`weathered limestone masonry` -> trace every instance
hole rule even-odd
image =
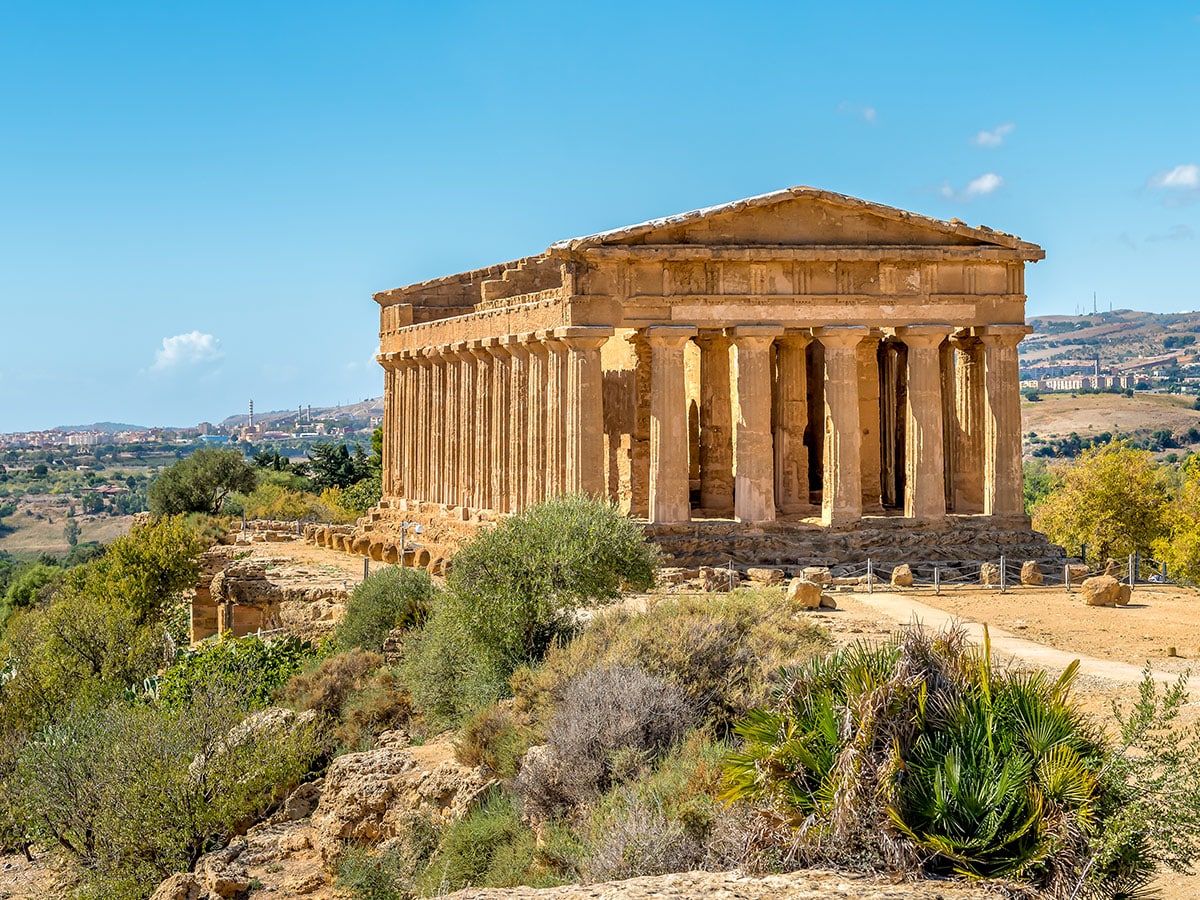
[[[840,553],[864,555],[918,533],[930,554],[970,558],[962,536],[1006,534],[1015,554],[1054,555],[1023,514],[1017,345],[1024,335],[1024,264],[1045,258],[1040,247],[999,231],[929,218],[822,190],[800,187],[553,244],[541,255],[380,293],[380,360],[386,375],[384,500],[347,544],[381,558],[397,556],[396,524],[403,519],[440,527],[443,544],[425,539],[422,560],[436,566],[468,528],[566,491],[604,495],[646,522],[649,534],[686,560],[729,557],[770,563],[813,552],[823,534]]]

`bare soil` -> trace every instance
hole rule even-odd
[[[1195,426],[1200,427],[1200,410],[1191,409],[1194,398],[1169,394],[1135,393],[1133,397],[1116,394],[1044,394],[1038,402],[1022,401],[1022,433],[1034,432],[1041,437],[1063,437],[1072,433],[1085,437],[1107,431],[1129,433],[1167,429],[1177,434]]]

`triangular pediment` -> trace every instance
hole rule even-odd
[[[591,247],[672,245],[731,246],[834,246],[841,247],[920,246],[999,247],[1029,251],[1029,258],[1042,258],[1042,249],[1017,237],[982,227],[971,227],[956,220],[948,222],[830,192],[808,187],[797,187],[556,243],[552,249],[583,250]]]

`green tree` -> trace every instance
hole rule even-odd
[[[69,515],[64,526],[64,537],[69,547],[74,548],[78,543],[81,532],[81,528],[78,522],[73,515]]]
[[[1127,443],[1115,441],[1108,444],[1084,450],[1074,463],[1054,470],[1055,483],[1049,494],[1033,508],[1033,524],[1054,542],[1074,551],[1084,544],[1097,555],[1120,557],[1136,552],[1149,553],[1153,543],[1165,534],[1164,514],[1168,497],[1166,473],[1147,451],[1133,449]]]
[[[255,470],[236,449],[202,448],[190,456],[174,464],[163,472],[150,484],[148,497],[151,512],[156,515],[176,515],[181,513],[198,512],[219,515],[225,500],[233,492],[247,493],[253,490],[257,482]]]
[[[348,444],[315,444],[307,455],[310,461],[311,477],[314,486],[319,490],[336,487],[346,489],[371,474],[366,454],[357,444],[352,451]]]

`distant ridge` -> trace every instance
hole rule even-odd
[[[80,432],[97,432],[110,434],[129,431],[143,431],[150,430],[148,426],[137,425],[125,423],[102,422],[85,425],[62,425],[53,427],[50,431],[63,433]]]
[[[357,403],[334,406],[321,407],[313,406],[311,412],[312,418],[316,420],[342,417],[352,419],[361,419],[383,414],[383,397],[367,399]],[[254,416],[256,424],[269,425],[285,421],[294,422],[298,416],[298,410],[293,408],[287,410],[255,411]],[[241,427],[247,424],[248,415],[244,413],[226,418],[222,423],[225,427]],[[305,417],[308,411],[306,406]]]

